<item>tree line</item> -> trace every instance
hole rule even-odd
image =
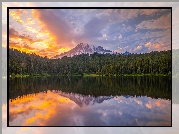
[[[60,59],[50,59],[46,57],[41,57],[35,54],[29,54],[15,50],[9,49],[9,75],[18,75],[16,74],[25,75],[77,75],[92,74],[109,76],[109,75],[140,74],[149,74],[156,75],[160,74],[167,75],[171,75],[172,57],[171,50],[158,52],[156,51],[148,53],[140,54],[131,54],[127,55],[121,54],[100,54],[96,53],[92,54],[84,54],[78,55],[71,57],[63,57]]]

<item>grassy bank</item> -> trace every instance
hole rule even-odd
[[[69,76],[77,76],[90,77],[100,77],[98,76],[102,77],[117,76],[170,76],[172,75],[162,74],[122,74],[124,75],[120,74],[122,75],[111,74],[105,75],[107,74],[73,74]],[[58,75],[60,74],[56,75],[44,74],[35,74],[31,75],[27,74],[24,75],[18,74],[14,75],[10,75],[10,77],[16,78],[25,77],[31,77],[29,76],[34,77],[44,77],[55,76],[59,76],[59,77],[63,76],[67,76],[69,75]]]
[[[162,74],[125,74],[122,76],[170,76],[172,75]]]
[[[85,74],[82,76],[87,77],[93,77],[102,76],[106,77],[111,76],[170,76],[172,75],[162,74],[120,74],[122,75],[111,74],[105,75],[107,74]]]
[[[33,77],[37,77],[48,76],[52,76],[48,74],[43,75],[45,74],[41,75],[43,74],[36,74],[32,75],[28,74],[21,74],[23,75],[19,74],[15,74],[17,75],[10,75],[10,77],[14,78],[27,77],[31,77],[29,76]]]

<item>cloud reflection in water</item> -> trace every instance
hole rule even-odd
[[[163,99],[155,99],[145,96],[138,97],[120,96],[101,96],[97,97],[80,95],[80,94],[71,93],[67,93],[60,91],[52,91],[48,90],[47,92],[41,92],[34,94],[30,94],[18,97],[9,101],[9,122],[10,126],[102,126],[161,126],[171,126],[171,101]]]

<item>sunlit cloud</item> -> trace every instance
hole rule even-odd
[[[30,26],[26,26],[27,30],[33,33],[38,33],[38,31],[34,28]]]
[[[16,9],[16,11],[11,11],[10,9],[9,14],[14,20],[15,20],[20,23],[24,24],[24,22],[21,18],[23,14],[27,14],[28,12],[26,10],[20,9]]]
[[[48,10],[33,10],[32,12],[32,16],[38,20],[40,21],[42,28],[47,30],[48,32],[48,36],[56,43],[54,44],[60,48],[62,46],[70,45],[70,43],[69,41],[73,38],[69,37],[71,36],[70,33],[71,32],[70,27],[67,22],[63,20],[59,17],[56,16],[53,12],[54,11]]]
[[[28,25],[32,25],[36,23],[34,22],[36,21],[32,20],[32,18],[27,18]]]
[[[145,47],[147,47],[149,51],[163,50],[166,50],[166,47],[168,47],[163,44],[154,44],[150,42],[147,42],[145,45]]]

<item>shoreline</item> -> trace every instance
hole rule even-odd
[[[160,74],[130,74],[116,75],[117,74],[111,75],[113,74],[107,75],[103,75],[99,74],[101,75],[95,74],[85,74],[81,75],[77,74],[72,74],[74,75],[70,75],[70,77],[79,76],[84,77],[120,77],[124,76],[122,77],[131,76],[136,76],[134,77],[139,76],[170,76],[172,75]],[[29,74],[23,75],[18,74],[14,75],[10,75],[9,77],[13,78],[32,77],[50,77],[55,76],[62,77],[66,76],[69,77],[68,75],[52,75],[48,74],[42,75],[43,74],[28,75]],[[173,76],[172,78],[178,78],[177,76]]]

